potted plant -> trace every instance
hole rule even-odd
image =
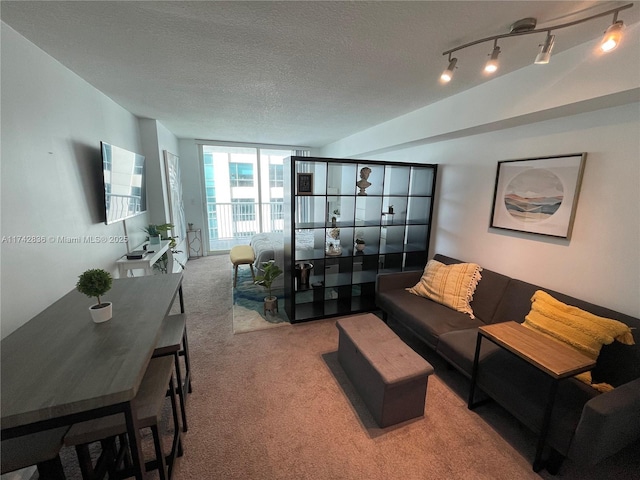
[[[100,297],[106,293],[112,287],[112,277],[110,273],[102,269],[89,269],[80,275],[76,287],[78,291],[88,296],[97,298],[97,304],[92,305],[89,309],[94,323],[102,323],[112,318],[112,302],[102,302]]]
[[[254,281],[255,284],[263,286],[267,290],[268,296],[264,298],[264,310],[265,316],[267,311],[273,313],[278,311],[277,297],[272,295],[272,284],[276,278],[282,274],[283,272],[280,267],[276,264],[274,260],[262,263],[262,275],[257,276]]]
[[[153,244],[156,245],[160,243],[160,233],[158,229],[158,225],[150,224],[144,229],[148,236],[149,242],[149,244]]]

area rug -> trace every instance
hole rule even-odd
[[[264,297],[268,295],[266,289],[259,285],[254,285],[249,266],[241,266],[238,270],[237,286],[233,290],[233,333],[244,333],[258,330],[291,325],[284,309],[284,290],[282,281],[276,281],[272,287],[272,294],[278,297],[278,311],[274,315],[270,312],[264,313]]]

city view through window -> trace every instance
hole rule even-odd
[[[225,251],[238,244],[248,244],[252,235],[263,232],[282,232],[284,224],[283,215],[284,174],[283,169],[283,159],[295,154],[290,150],[202,145],[202,153],[205,186],[207,226],[205,234],[209,236],[209,251]]]

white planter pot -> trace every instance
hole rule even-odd
[[[157,236],[150,236],[149,239],[149,244],[152,245],[159,245],[161,241],[161,236],[159,235],[155,235]]]
[[[94,323],[102,323],[111,319],[112,317],[112,302],[103,302],[101,307],[97,309],[98,303],[90,307],[89,310]]]

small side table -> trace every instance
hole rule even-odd
[[[201,229],[192,229],[187,231],[188,254],[189,258],[196,257],[201,257],[203,254],[203,247],[202,240]]]
[[[538,472],[545,466],[542,461],[542,456],[549,427],[557,389],[559,381],[592,369],[596,365],[595,361],[567,345],[527,328],[516,322],[511,321],[479,327],[474,360],[468,404],[468,408],[473,409],[477,404],[473,402],[477,376],[479,355],[482,338],[486,338],[529,363],[553,378],[541,427],[535,458],[533,464],[533,471]]]

